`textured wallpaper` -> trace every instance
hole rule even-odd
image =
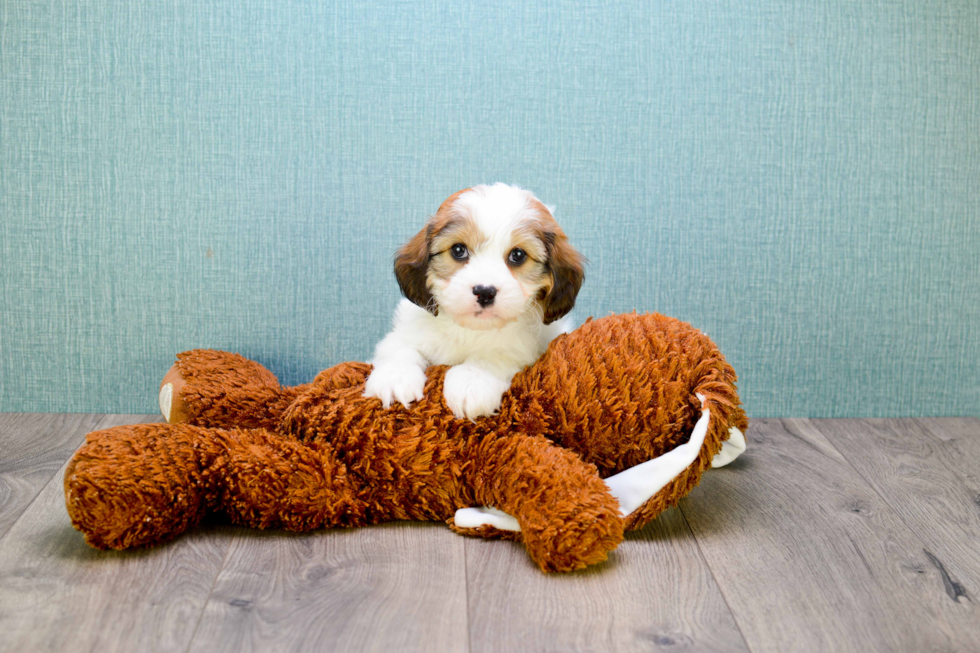
[[[752,416],[980,415],[980,3],[970,0],[883,2],[486,2],[429,0],[381,3],[304,0],[30,2],[0,2],[0,411],[155,411],[157,384],[178,351],[195,347],[222,348],[254,357],[292,385],[339,361],[366,358],[389,325],[399,291],[390,270],[391,255],[455,189],[497,180],[523,185],[557,208],[556,216],[591,263],[574,317],[638,310],[663,312],[689,321],[713,337],[739,372],[742,398]]]

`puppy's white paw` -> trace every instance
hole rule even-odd
[[[509,388],[509,381],[502,379],[479,367],[465,363],[451,368],[446,372],[444,387],[444,396],[448,406],[458,418],[467,418],[473,420],[482,416],[490,415],[500,407],[502,394]]]
[[[420,400],[424,395],[424,387],[426,379],[424,371],[416,365],[381,365],[374,368],[365,384],[364,397],[375,397],[380,399],[384,408],[388,408],[394,402],[400,403],[407,408],[413,401]]]

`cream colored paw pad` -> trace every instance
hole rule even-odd
[[[170,421],[170,416],[172,404],[173,388],[172,383],[166,383],[161,387],[159,395],[159,405],[161,413],[169,424]]]
[[[499,530],[510,531],[520,531],[520,525],[514,517],[495,508],[481,506],[459,509],[455,512],[454,522],[457,527],[464,528],[477,528],[485,525],[493,527]]]

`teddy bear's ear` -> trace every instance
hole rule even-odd
[[[552,229],[548,229],[542,234],[548,255],[548,269],[553,283],[541,301],[544,311],[543,322],[549,324],[567,314],[573,307],[580,288],[584,280],[585,258],[571,246],[562,230],[555,225]]]
[[[430,223],[399,249],[394,258],[394,271],[402,294],[408,299],[434,315],[438,315],[438,306],[427,285],[427,274],[430,255],[429,250],[432,228]]]

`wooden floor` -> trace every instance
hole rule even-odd
[[[606,564],[571,575],[542,575],[516,543],[462,538],[439,524],[400,523],[349,531],[323,531],[300,535],[211,525],[154,550],[103,553],[88,547],[66,516],[62,487],[63,465],[88,431],[129,422],[158,421],[156,416],[0,414],[0,651],[426,651],[980,651],[980,419],[825,420],[754,420],[748,434],[749,452],[727,468],[709,471],[693,493],[642,531],[630,535]]]

